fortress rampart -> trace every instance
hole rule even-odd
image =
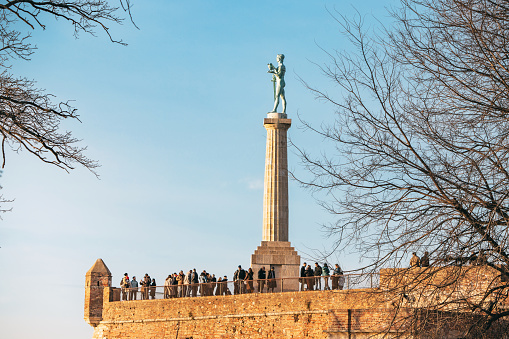
[[[258,338],[352,338],[352,333],[357,338],[379,331],[390,323],[394,314],[388,310],[392,296],[382,292],[374,294],[371,290],[357,290],[353,291],[319,291],[249,294],[226,296],[134,301],[105,301],[101,320],[95,328],[94,339],[117,338]],[[112,289],[106,289],[105,300],[109,299]]]
[[[388,269],[380,271],[380,287],[363,289],[266,293],[145,300],[120,301],[120,289],[111,287],[111,275],[102,261],[98,260],[87,274],[85,309],[85,320],[95,328],[93,339],[134,338],[294,338],[357,338],[376,338],[389,329],[392,335],[411,334],[413,324],[409,319],[415,319],[416,312],[421,312],[426,303],[439,302],[441,297],[476,298],[489,287],[502,282],[496,270],[483,266],[436,268]],[[443,309],[432,318],[440,319],[441,338],[457,338],[465,328],[465,322],[474,321],[475,316],[471,312],[447,314],[447,309]],[[464,278],[459,284],[450,284],[448,280],[458,278],[458,274]],[[435,330],[438,324],[429,323]],[[413,286],[419,280],[422,286]],[[423,273],[427,279],[422,279]]]

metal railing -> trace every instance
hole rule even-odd
[[[155,286],[132,288],[120,288],[120,294],[115,301],[162,299],[194,297],[233,295],[255,293],[273,293],[303,291],[328,290],[349,290],[379,287],[379,274],[348,274],[346,275],[323,277],[285,278],[254,280],[243,280],[188,284],[175,285]]]

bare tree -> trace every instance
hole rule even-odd
[[[355,21],[334,13],[358,53],[329,52],[330,63],[320,67],[324,74],[342,89],[337,98],[316,88],[309,88],[319,97],[335,106],[335,121],[318,128],[305,124],[333,144],[335,153],[324,156],[311,154],[300,148],[303,161],[312,176],[302,180],[309,188],[327,194],[320,204],[336,216],[337,224],[327,227],[336,240],[336,249],[356,249],[372,262],[364,270],[407,266],[408,253],[429,251],[433,267],[421,269],[404,279],[400,275],[408,275],[408,270],[384,270],[392,283],[384,286],[405,291],[397,308],[404,305],[421,309],[414,331],[433,338],[423,314],[463,314],[467,309],[473,316],[464,337],[491,336],[488,329],[506,332],[500,320],[509,315],[506,304],[509,287],[504,280],[509,274],[509,152],[508,136],[509,128],[509,0],[402,0],[401,9],[392,12],[397,24],[394,29],[369,34],[363,29],[361,20]],[[473,271],[479,272],[479,265],[489,270],[490,281],[475,291],[476,295],[460,293]],[[437,331],[433,337],[441,337],[442,332]]]
[[[80,32],[95,34],[97,30],[105,32],[111,41],[121,44],[125,43],[113,38],[108,29],[109,23],[120,24],[124,19],[118,15],[120,8],[130,17],[130,0],[119,0],[119,7],[110,6],[107,0],[74,0],[70,1],[60,0],[46,1],[15,0],[0,2],[0,85],[0,132],[2,136],[2,167],[5,166],[7,146],[16,151],[24,149],[46,163],[50,163],[67,170],[72,169],[78,164],[95,173],[98,164],[84,155],[85,147],[78,146],[79,141],[69,132],[61,130],[60,124],[63,119],[71,118],[79,121],[76,109],[67,102],[54,102],[54,95],[37,88],[34,80],[17,77],[11,73],[10,61],[15,58],[29,60],[35,48],[31,41],[30,30],[45,28],[48,21],[56,19],[67,21],[73,27],[76,38]],[[25,28],[27,32],[21,32]]]

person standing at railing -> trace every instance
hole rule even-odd
[[[322,269],[320,265],[316,262],[315,263],[314,275],[315,277],[315,289],[317,290],[321,290],[321,281]]]
[[[178,285],[177,276],[178,276],[176,272],[175,271],[172,275],[171,280],[170,294],[170,298],[174,298],[177,297],[177,291]]]
[[[223,294],[223,288],[222,279],[220,276],[217,280],[217,287],[215,291],[215,295],[218,296]]]
[[[131,288],[129,290],[129,300],[135,300],[137,299],[138,283],[135,276],[133,276],[130,284]]]
[[[205,270],[200,274],[199,278],[200,288],[200,296],[206,296],[207,294],[207,290],[206,286],[207,280],[206,272]]]
[[[244,284],[243,282],[246,276],[246,271],[239,265],[233,276],[234,282],[234,294],[241,294],[245,292],[244,288]]]
[[[310,291],[314,290],[313,286],[314,280],[314,273],[310,265],[307,265],[306,272],[305,270],[306,276],[307,286],[307,290]]]
[[[191,281],[192,272],[190,269],[186,275],[185,274],[184,285],[184,297],[189,297],[191,293],[191,285],[190,287]]]
[[[195,268],[194,268],[191,276],[192,290],[192,297],[196,297],[197,295],[199,278]]]
[[[324,263],[322,270],[322,275],[324,279],[324,290],[328,290],[330,289],[328,283],[330,272],[330,271],[328,267],[327,263]]]
[[[306,280],[307,282],[306,275],[306,271],[307,265],[305,261],[303,264],[303,265],[300,270],[300,279],[301,286],[300,290],[303,291],[305,290]]]
[[[338,284],[340,273],[341,275],[341,269],[338,264],[335,264],[335,269],[334,267],[332,278],[331,276],[332,284],[332,290],[336,290],[339,289],[339,284]]]
[[[222,282],[223,288],[222,290],[224,295],[231,295],[231,292],[228,287],[228,281],[227,276],[224,276]]]
[[[258,271],[258,293],[263,293],[264,285],[265,287],[266,277],[266,272],[265,267],[261,267]]]
[[[276,278],[274,267],[271,267],[268,273],[267,279],[268,277],[267,286],[267,291],[268,293],[270,289],[273,294],[275,288],[277,287]]]
[[[212,282],[212,276],[209,274],[211,273],[206,272],[207,284],[206,282],[205,291],[206,295],[209,296],[213,294],[213,288],[214,284]]]
[[[426,251],[420,260],[420,266],[423,267],[428,267],[430,266],[429,257],[429,253],[430,252]]]
[[[183,289],[185,276],[182,270],[181,270],[176,278],[176,279],[178,283],[177,296],[178,298],[183,297]]]
[[[147,273],[146,273],[142,281],[140,282],[142,286],[142,292],[141,292],[143,301],[148,299],[148,294],[150,282],[151,281],[150,278]]]
[[[211,286],[209,295],[214,295],[214,290],[216,289],[217,285],[217,279],[214,274],[213,273],[210,279],[210,284]]]
[[[251,267],[250,267],[247,272],[244,280],[246,283],[247,294],[248,293],[253,293],[254,289],[253,282],[254,277],[254,273]]]
[[[344,286],[345,281],[345,277],[342,270],[339,265],[336,264],[337,268],[338,282],[338,286],[337,286],[339,290],[342,290]],[[336,273],[336,270],[335,271]]]
[[[338,283],[338,288],[339,290],[343,290],[345,282],[345,277],[343,273],[342,272],[339,276]]]
[[[139,282],[140,290],[140,300],[143,300],[144,298],[144,278],[142,277]]]
[[[165,299],[170,298],[170,292],[172,276],[171,274],[165,279],[164,286],[164,297]]]
[[[122,293],[122,300],[124,300],[124,301],[128,299],[128,288],[130,287],[129,276],[128,278],[128,273],[125,273],[124,276],[121,281],[120,285]]]
[[[150,284],[150,295],[151,299],[155,299],[156,287],[157,286],[156,283],[155,279],[152,279],[151,283]]]

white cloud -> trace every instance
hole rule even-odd
[[[262,179],[258,178],[244,178],[240,180],[240,182],[245,183],[248,189],[251,190],[262,190],[264,186],[264,182]]]

